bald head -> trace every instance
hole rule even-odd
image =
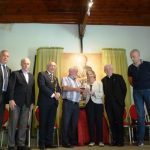
[[[76,78],[78,72],[78,68],[75,66],[70,68],[69,69],[69,75],[75,77]]]
[[[140,64],[141,61],[140,56],[140,51],[137,49],[133,49],[132,51],[131,49],[130,56],[134,64]]]
[[[104,72],[105,72],[107,76],[111,76],[113,72],[113,68],[111,64],[108,64],[104,66]]]
[[[23,70],[28,72],[30,67],[30,59],[28,58],[23,58],[21,61],[21,65]]]
[[[51,73],[54,73],[56,70],[56,63],[52,61],[49,61],[47,65],[47,71]]]

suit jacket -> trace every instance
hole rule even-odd
[[[16,71],[12,72],[12,73],[9,80],[8,91],[8,96],[9,100],[14,100],[17,105],[20,106],[26,105],[28,108],[33,102],[34,104],[35,97],[35,93],[34,78],[32,74],[30,73],[28,73],[29,77],[29,82],[27,83],[22,71],[23,70],[20,70]]]
[[[61,93],[61,90],[58,82],[58,78],[54,76],[54,82],[51,82],[51,80],[47,71],[43,72],[40,72],[38,75],[38,84],[39,90],[38,101],[38,105],[47,105],[51,104],[49,105],[53,104],[58,105],[58,101],[54,98],[51,97],[54,92],[58,92]]]
[[[124,106],[125,104],[125,98],[127,90],[125,82],[122,76],[118,74],[114,74],[111,76],[112,80],[112,91],[111,95],[112,93],[111,97],[113,97],[113,101],[115,102],[116,101],[120,106]],[[102,80],[104,93],[105,97],[105,104],[108,104],[109,106],[109,102],[110,98],[108,94],[108,89],[107,78],[109,77],[105,76]]]
[[[3,91],[2,92],[3,82],[3,75],[2,70],[0,65],[0,103],[2,100],[2,93]],[[8,74],[8,80],[11,72],[10,68],[6,66]],[[6,103],[7,103],[6,99],[5,102]]]

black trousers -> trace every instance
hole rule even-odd
[[[79,103],[73,103],[73,102],[66,99],[63,100],[62,117],[62,143],[63,145],[68,144],[77,144],[77,126],[79,114]]]
[[[120,104],[119,104],[115,101],[110,103],[105,104],[105,106],[109,122],[110,126],[111,133],[112,143],[121,144],[124,142],[124,136],[123,121],[124,106],[120,106]]]
[[[53,135],[55,122],[57,109],[57,105],[53,104],[50,104],[46,105],[39,105],[39,146],[52,145],[53,143]]]
[[[0,94],[1,98],[0,105],[0,129],[1,131],[3,120],[5,107],[6,93],[5,91],[4,94],[3,92],[1,96]]]
[[[103,113],[104,109],[103,108],[103,104],[97,104],[95,103],[90,99],[86,106],[87,119],[88,123],[89,132],[90,138],[90,142],[95,142],[95,137],[96,137],[96,141],[97,143],[102,142],[103,142]],[[96,136],[95,135],[96,132]]]

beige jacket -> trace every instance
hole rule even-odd
[[[92,91],[90,91],[94,94],[90,95],[91,94],[89,93],[87,93],[86,96],[86,104],[87,104],[90,98],[90,97],[91,95],[91,98],[94,103],[98,104],[102,104],[103,102],[103,95],[104,97],[103,89],[103,85],[101,81],[95,81],[92,85]],[[85,88],[90,90],[90,85],[89,84],[85,84]]]

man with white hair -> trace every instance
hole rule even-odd
[[[34,78],[32,74],[30,72],[29,74],[30,62],[29,58],[25,58],[21,60],[21,65],[22,69],[17,71],[12,72],[12,73],[9,80],[8,91],[8,96],[10,111],[9,119],[8,132],[8,150],[15,150],[16,143],[17,145],[17,149],[20,150],[24,150],[28,149],[25,145],[26,135],[26,131],[29,115],[30,107],[34,107],[32,106],[34,103],[35,97],[34,82]],[[18,129],[17,138],[16,140],[15,136],[16,138],[16,128]]]
[[[111,145],[114,146],[123,146],[124,144],[124,139],[123,122],[123,118],[125,103],[125,98],[127,89],[126,86],[125,82],[122,76],[118,74],[114,74],[113,71],[112,65],[109,64],[104,66],[104,71],[106,74],[106,76],[102,79],[103,87],[105,98],[105,107],[107,114],[110,126],[112,142]]]
[[[128,73],[129,81],[131,85],[133,88],[133,95],[134,101],[138,115],[138,119],[137,134],[137,145],[139,146],[143,146],[144,144],[145,126],[145,116],[144,103],[146,106],[149,117],[150,115],[150,62],[141,60],[140,55],[140,51],[136,49],[134,49],[130,52],[130,56],[133,62],[128,68]]]
[[[76,138],[77,128],[78,119],[79,113],[79,108],[80,94],[83,90],[80,89],[81,85],[79,81],[77,79],[76,81],[78,71],[77,67],[72,67],[70,68],[69,69],[69,74],[68,76],[63,78],[62,81],[62,85],[63,91],[62,95],[63,99],[62,118],[62,145],[67,148],[72,147],[77,144]]]
[[[61,91],[59,84],[58,79],[55,75],[55,72],[57,67],[55,62],[51,61],[49,61],[47,65],[47,70],[42,72],[39,72],[38,77],[38,81],[39,93],[38,97],[39,115],[39,147],[40,149],[51,148],[56,148],[55,144],[54,146],[53,143],[53,136],[54,128],[56,117],[57,109],[59,101],[59,99]]]

